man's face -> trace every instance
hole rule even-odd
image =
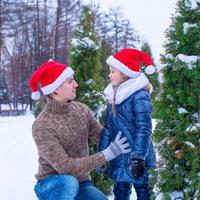
[[[67,78],[60,87],[56,90],[57,96],[58,97],[60,101],[65,101],[74,100],[76,96],[76,89],[78,86],[77,82],[75,81],[73,77],[69,77],[71,78]]]

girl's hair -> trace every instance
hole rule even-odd
[[[116,110],[115,109],[115,102],[116,94],[118,86],[114,86],[113,89],[113,96],[112,107],[112,111],[115,115],[116,111],[115,113]]]
[[[153,85],[150,83],[148,83],[148,85],[144,88],[151,94],[153,91]]]

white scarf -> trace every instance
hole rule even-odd
[[[145,87],[146,87],[149,82],[148,78],[146,77],[144,73],[141,73],[139,77],[135,78],[131,78],[119,85],[117,88],[115,100],[115,105],[117,105],[124,101],[125,100],[134,93],[139,90]],[[112,84],[111,83],[105,88],[104,92],[106,99],[110,102],[108,103],[112,103],[113,99],[113,96],[114,92]]]

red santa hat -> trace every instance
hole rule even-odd
[[[138,50],[137,49],[125,48],[123,49],[112,56],[109,56],[107,60],[106,61],[107,64],[115,68],[123,73],[129,77],[134,78],[138,77],[140,75],[140,71],[141,69],[140,64],[143,63],[146,65],[145,69],[145,73],[149,74],[153,74],[155,71],[155,67],[151,64],[153,64],[151,57],[146,53]]]
[[[71,68],[63,64],[52,61],[48,62],[43,64],[38,68],[36,70],[32,75],[29,82],[29,85],[32,91],[31,99],[38,100],[40,97],[40,92],[38,91],[39,83],[40,83],[43,94],[46,95],[53,93],[66,79],[72,76],[73,76],[74,72]]]

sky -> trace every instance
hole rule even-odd
[[[159,64],[159,55],[164,52],[162,46],[165,40],[165,31],[169,26],[171,22],[171,17],[175,10],[177,0],[136,0],[138,1],[132,0],[96,0],[96,2],[100,2],[100,6],[102,10],[108,11],[109,8],[113,8],[119,6],[123,9],[123,12],[126,19],[129,19],[134,28],[139,34],[141,36],[146,40],[147,40],[151,47],[152,53],[156,63]]]

